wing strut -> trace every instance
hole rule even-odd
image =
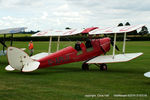
[[[116,32],[114,35],[114,39],[113,52],[113,60],[115,55],[115,51],[116,39],[116,34],[117,36]]]
[[[50,36],[49,46],[48,53],[49,55],[51,52],[51,48],[52,36]]]
[[[126,35],[127,35],[125,31],[124,35],[124,39],[123,46],[123,54],[125,54],[125,50],[126,40]]]
[[[60,38],[60,36],[58,36],[57,47],[57,52],[59,50]]]
[[[4,42],[3,42],[5,45],[6,34],[4,34]],[[5,46],[3,44],[3,54],[5,50]]]
[[[12,46],[13,42],[13,34],[11,34],[11,41],[10,46]]]

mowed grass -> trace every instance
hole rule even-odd
[[[126,52],[142,52],[145,54],[138,58],[133,60],[129,62],[121,63],[108,64],[108,71],[100,71],[99,68],[94,65],[90,65],[90,71],[82,71],[81,66],[83,62],[80,62],[51,67],[44,69],[37,70],[33,72],[27,73],[22,73],[18,71],[10,72],[5,71],[4,68],[8,64],[6,56],[1,56],[0,59],[0,100],[92,100],[109,100],[107,99],[116,100],[137,100],[135,99],[142,100],[150,100],[150,79],[143,76],[144,72],[150,71],[150,41],[133,42],[129,41],[126,45]],[[34,42],[35,53],[44,52],[48,52],[48,42]],[[14,47],[24,48],[28,48],[28,41],[24,42],[14,42]],[[60,46],[63,48],[69,45],[74,45],[74,42],[67,41],[69,42],[61,42]],[[131,94],[134,96],[130,97],[113,97],[117,94],[122,94],[126,95]],[[53,47],[52,51],[54,52],[56,49],[56,42],[53,42],[52,47]],[[122,48],[122,42],[116,42],[120,49]],[[109,95],[109,97],[100,97],[100,95]],[[148,95],[145,97],[139,95]],[[86,97],[91,95],[95,97]],[[112,54],[111,50],[108,54]],[[25,51],[28,52],[28,49]],[[9,44],[9,42],[6,43]],[[121,52],[116,53],[122,53]]]

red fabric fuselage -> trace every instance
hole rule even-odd
[[[38,60],[40,63],[39,69],[40,68],[42,68],[54,66],[64,64],[70,63],[74,62],[83,61],[89,60],[95,57],[103,54],[109,51],[110,49],[110,38],[104,38],[100,39],[92,39],[91,41],[92,47],[90,48],[86,48],[85,44],[81,43],[80,48],[81,46],[81,51],[77,51],[77,50],[70,46],[58,51],[47,56]]]

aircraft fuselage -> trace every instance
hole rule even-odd
[[[38,60],[40,63],[39,69],[40,68],[42,68],[54,66],[64,64],[75,62],[84,61],[90,60],[91,59],[102,54],[104,54],[110,50],[110,38],[104,38],[100,39],[93,39],[91,40],[91,44],[92,46],[87,48],[85,44],[83,43],[80,44],[80,46],[81,50],[79,51],[77,51],[77,50],[70,46],[58,51],[47,56]]]

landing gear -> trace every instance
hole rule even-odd
[[[86,70],[84,71],[89,70],[89,65],[88,64],[84,62],[82,65],[82,70]]]
[[[107,65],[104,63],[100,64],[95,64],[96,66],[100,68],[100,70],[104,71],[107,70]],[[82,65],[82,70],[87,71],[85,70],[89,70],[89,66],[85,61]]]
[[[103,63],[104,64],[100,64],[100,70],[103,70],[101,71],[107,70],[107,65]]]

